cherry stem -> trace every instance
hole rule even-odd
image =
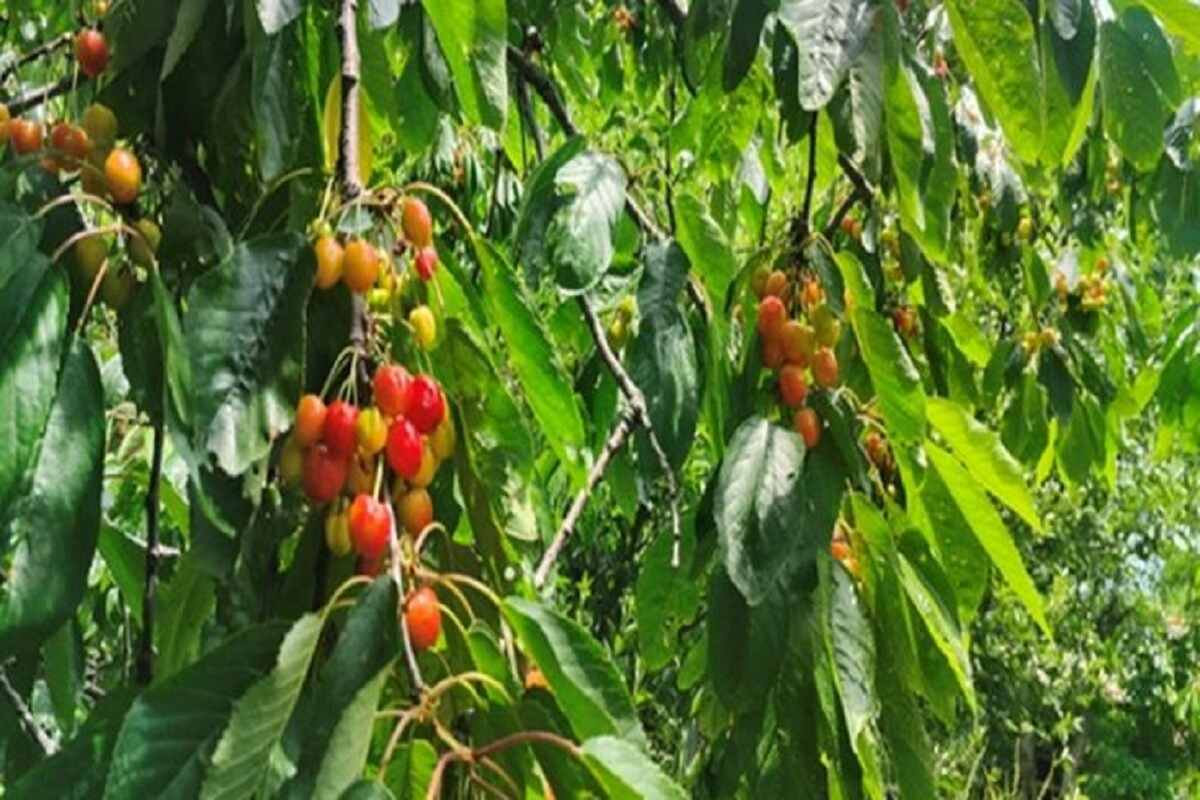
[[[583,754],[580,747],[568,739],[547,731],[521,731],[474,749],[462,750],[451,749],[442,755],[436,765],[427,790],[426,800],[437,800],[440,796],[443,776],[448,765],[455,761],[463,761],[473,763],[515,746],[526,744],[548,744],[564,750],[577,759],[581,759]]]
[[[413,683],[414,693],[419,694],[424,691],[425,685],[420,673],[404,613],[406,600],[403,577],[401,566],[402,560],[399,541],[397,534],[395,516],[392,502],[389,498],[385,504],[389,520],[389,540],[391,559],[391,571],[392,577],[397,586],[398,596],[398,615],[401,622],[400,626],[406,660]]]

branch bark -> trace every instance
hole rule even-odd
[[[87,80],[86,76],[68,75],[54,83],[32,90],[8,103],[9,112],[13,116],[19,115],[56,97],[69,92]]]
[[[145,564],[145,578],[142,611],[142,629],[136,665],[138,680],[144,685],[149,685],[153,678],[154,651],[153,642],[158,563],[160,554],[159,545],[159,507],[164,441],[164,421],[160,419],[155,422],[153,433],[153,447],[146,503],[147,534]]]
[[[17,715],[22,725],[36,742],[46,756],[52,755],[58,750],[55,743],[36,722],[30,709],[8,679],[7,675],[3,668],[0,668],[0,685]]]
[[[870,185],[850,159],[843,155],[839,155],[838,162],[842,169],[855,187],[838,208],[823,231],[825,238],[830,239],[835,235],[842,221],[856,202],[869,203],[874,193]]]
[[[76,34],[72,31],[63,34],[40,44],[10,63],[0,74],[0,82],[5,81],[21,67],[70,44]]]

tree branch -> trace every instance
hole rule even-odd
[[[676,0],[658,0],[658,4],[666,14],[674,26],[681,28],[686,20],[686,13]]]
[[[548,578],[549,572],[578,521],[592,493],[602,477],[612,459],[625,443],[635,424],[635,414],[630,410],[623,414],[612,431],[599,457],[590,471],[584,488],[580,490],[564,518],[554,538],[542,558],[534,575],[534,586],[540,589]]]
[[[428,786],[426,800],[437,800],[440,796],[443,776],[448,765],[455,761],[464,761],[468,763],[475,763],[504,750],[523,744],[548,744],[564,750],[578,760],[582,755],[582,749],[573,742],[565,738],[549,732],[533,730],[518,732],[471,750],[451,750],[442,755],[435,767]]]
[[[154,651],[153,642],[158,563],[160,554],[159,545],[159,507],[164,441],[163,419],[155,421],[153,432],[153,447],[146,503],[147,534],[145,564],[145,578],[142,611],[142,633],[136,663],[136,670],[139,682],[149,686],[153,677]]]
[[[389,500],[385,505],[387,509],[389,518],[389,542],[391,566],[391,577],[396,584],[400,602],[401,620],[400,626],[406,661],[413,684],[414,694],[418,696],[426,689],[416,658],[407,624],[403,617],[403,608],[405,601],[404,581],[401,566],[402,557],[399,544],[395,515],[392,504]]]
[[[75,34],[72,30],[59,36],[42,43],[16,59],[0,72],[0,83],[6,80],[23,66],[72,43]]]
[[[516,72],[516,88],[519,113],[531,130],[536,157],[539,163],[544,159],[545,145],[542,132],[534,116],[527,83],[523,73]]]
[[[811,214],[816,175],[817,137],[819,114],[814,112],[809,132],[808,173],[802,213],[802,238],[806,238],[811,229]]]
[[[831,239],[836,233],[843,220],[856,202],[869,203],[874,193],[872,188],[854,164],[845,155],[839,155],[838,162],[841,167],[854,186],[854,190],[844,200],[826,226],[823,233],[826,239]]]
[[[7,105],[11,116],[16,116],[40,105],[49,100],[73,90],[87,80],[87,77],[82,74],[78,76],[68,75],[56,82],[33,90],[15,99]]]
[[[341,71],[342,105],[341,113],[342,121],[337,169],[345,200],[352,200],[363,192],[359,147],[359,89],[361,69],[361,58],[358,44],[356,20],[358,0],[343,0],[337,27],[342,50]],[[369,321],[364,297],[354,292],[352,299],[350,342],[357,351],[365,355]],[[353,381],[359,376],[352,376]]]
[[[58,749],[56,744],[37,723],[30,709],[10,682],[4,669],[0,667],[0,685],[17,715],[22,725],[36,742],[46,756],[53,755]]]

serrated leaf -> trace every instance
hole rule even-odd
[[[806,536],[797,542],[796,531],[806,516],[805,489],[800,477],[805,457],[804,443],[796,433],[774,425],[760,417],[753,417],[742,424],[732,436],[720,471],[714,502],[719,549],[730,579],[752,607],[763,601],[774,583],[794,565],[813,559],[819,545],[816,536]]]
[[[611,263],[614,252],[612,237],[614,227],[623,212],[626,195],[626,177],[619,163],[609,155],[588,151],[579,154],[563,165],[555,175],[556,192],[564,201],[553,217],[546,232],[549,258],[556,268],[558,285],[569,291],[580,291],[591,287],[604,275]]]
[[[676,216],[678,224],[678,243],[686,254],[688,263],[695,266],[697,274],[708,292],[711,302],[718,308],[724,307],[728,287],[737,275],[738,266],[730,244],[725,234],[699,199],[690,194],[683,194],[676,199]]]
[[[526,180],[517,222],[515,238],[518,256],[528,283],[533,288],[539,287],[543,276],[549,272],[547,230],[556,213],[566,201],[557,192],[556,181],[560,169],[579,155],[587,145],[583,137],[577,136],[569,139],[537,166]]]
[[[868,0],[782,0],[776,13],[779,23],[790,33],[798,48],[799,105],[806,110],[815,111],[824,107],[836,91],[874,23],[876,10]]]
[[[1012,149],[1023,162],[1036,163],[1042,148],[1043,122],[1041,116],[1040,80],[1033,21],[1023,3],[1012,0],[950,0],[946,3],[956,48],[975,81],[979,94],[996,116]]]
[[[713,571],[709,587],[705,634],[707,638],[707,676],[722,704],[732,712],[751,711],[759,706],[775,684],[785,653],[778,640],[780,631],[787,628],[789,611],[785,594],[778,585],[756,606],[749,606],[724,569],[719,566]]]
[[[924,437],[926,417],[926,396],[918,373],[891,324],[878,314],[866,308],[855,308],[850,315],[861,353],[880,403],[880,407],[890,437],[897,442],[916,442]]]
[[[951,669],[968,704],[974,709],[976,705],[971,666],[966,643],[951,609],[946,608],[937,594],[902,553],[898,557],[898,574],[906,596],[924,625],[929,635]]]
[[[456,95],[468,119],[497,131],[503,130],[508,106],[507,67],[507,35],[508,17],[505,0],[465,0],[453,4],[435,0],[422,0],[422,5],[436,33],[443,54],[453,76]]]
[[[244,629],[185,670],[143,692],[130,709],[116,743],[104,797],[108,800],[121,800],[132,797],[152,797],[162,800],[197,798],[208,760],[237,699],[272,668],[279,646],[287,631],[287,625],[273,623]]]
[[[376,676],[360,689],[342,714],[334,730],[317,776],[313,796],[314,800],[336,800],[355,780],[363,771],[371,741],[372,725],[384,685],[390,673],[390,667],[384,666]]]
[[[584,739],[595,736],[616,735],[639,748],[645,748],[646,739],[628,691],[615,667],[599,644],[576,622],[541,604],[518,597],[509,597],[503,602],[502,611],[526,652],[542,671],[555,698],[577,737]]]
[[[940,433],[974,478],[1038,532],[1043,530],[1031,493],[1026,485],[1019,465],[1000,440],[998,435],[975,420],[960,406],[946,399],[934,397],[928,400],[927,413],[931,426]]]
[[[585,741],[582,748],[583,759],[591,771],[614,800],[684,800],[688,795],[642,751],[625,740],[611,736],[598,736]]]
[[[210,616],[215,604],[215,587],[213,579],[202,571],[197,557],[190,552],[182,557],[172,578],[161,587],[157,605],[159,612],[154,638],[157,655],[155,670],[160,681],[174,674],[192,662],[197,656],[205,622]]]
[[[184,327],[187,332],[194,391],[195,430],[201,449],[216,455],[219,466],[230,475],[239,475],[269,452],[273,439],[290,425],[296,399],[301,393],[305,311],[314,273],[312,250],[300,235],[286,234],[261,238],[240,245],[218,267],[202,276],[191,289]]]
[[[0,653],[41,641],[69,619],[84,595],[99,533],[101,486],[105,447],[105,424],[102,388],[99,371],[90,347],[76,338],[66,354],[55,398],[41,438],[39,454],[32,465],[28,491],[5,509],[3,523],[15,550],[7,567],[0,609]]]
[[[925,448],[933,467],[939,473],[950,495],[981,546],[1015,594],[1044,632],[1049,636],[1050,630],[1044,613],[1042,599],[1027,571],[1010,533],[983,490],[966,470],[950,454],[927,442]]]
[[[253,797],[259,792],[270,766],[270,751],[278,744],[297,700],[322,631],[323,617],[310,613],[298,620],[287,633],[281,645],[274,669],[250,689],[235,703],[232,715],[213,753],[200,795],[203,800]]]

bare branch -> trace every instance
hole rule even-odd
[[[446,768],[454,761],[463,761],[469,763],[477,763],[494,754],[522,744],[548,744],[564,750],[572,756],[579,759],[582,755],[582,749],[573,742],[550,732],[532,730],[515,733],[474,749],[451,750],[442,755],[436,765],[428,786],[426,800],[437,800],[441,794],[441,785]]]
[[[33,90],[15,99],[7,105],[11,115],[17,116],[50,100],[71,91],[88,79],[83,75],[76,76],[68,75],[56,82]]]
[[[826,239],[831,239],[836,233],[843,220],[856,202],[869,203],[874,193],[872,188],[855,165],[845,155],[839,155],[838,162],[841,167],[854,186],[854,190],[846,198],[835,212],[823,232]]]
[[[160,553],[158,540],[159,534],[159,505],[164,443],[164,424],[161,418],[155,421],[153,432],[153,447],[146,503],[147,534],[145,564],[145,579],[142,612],[142,629],[136,668],[139,682],[146,686],[152,682],[154,656],[153,641],[158,564]]]
[[[49,756],[54,754],[58,749],[56,744],[37,723],[30,709],[10,682],[4,669],[0,667],[0,685],[17,714],[22,725],[37,743],[45,755]]]
[[[0,82],[5,81],[21,67],[70,44],[75,36],[75,32],[68,32],[42,43],[16,59],[0,72]]]

